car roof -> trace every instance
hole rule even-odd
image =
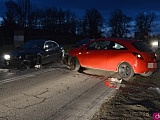
[[[32,39],[27,41],[45,41],[43,42],[48,41],[53,41],[53,40],[41,39]]]
[[[132,43],[137,41],[141,41],[142,40],[138,40],[127,38],[114,38],[110,37],[112,38],[100,38],[96,40],[107,40],[117,42],[128,42]]]
[[[42,42],[42,43],[49,42],[53,42],[57,43],[53,40],[45,39],[32,39],[25,42],[33,41]]]
[[[117,43],[127,46],[125,45],[130,45],[128,46],[129,48],[131,44],[135,42],[139,42],[143,40],[139,40],[127,38],[115,38],[109,37],[111,38],[107,37],[109,38],[99,38],[88,43],[86,44],[89,44],[95,41],[107,40],[110,41],[117,42]]]
[[[90,42],[89,42],[84,46],[86,46],[91,43],[93,42],[100,41],[104,41],[102,40],[106,41],[104,40],[116,42],[123,45],[124,46],[128,48],[126,49],[130,49],[129,50],[134,48],[131,44],[135,42],[141,41],[143,40],[138,40],[126,38],[115,38],[109,37],[111,38],[107,37],[109,38],[99,38]]]

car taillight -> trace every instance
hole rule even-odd
[[[143,58],[140,54],[136,53],[133,53],[134,56],[142,60],[143,60]]]

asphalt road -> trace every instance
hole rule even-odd
[[[111,72],[101,71],[89,69],[85,70],[81,73],[69,70],[66,66],[61,63],[58,63],[51,66],[49,66],[41,70],[31,69],[25,70],[19,71],[21,70],[12,70],[9,72],[0,72],[0,120],[85,120],[90,119],[99,108],[102,103],[107,99],[113,96],[115,92],[115,89],[105,86],[105,80],[109,77],[117,75]],[[106,77],[100,77],[104,75]]]

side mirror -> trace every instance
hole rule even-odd
[[[55,51],[56,48],[51,46],[45,45],[44,48],[45,51]]]

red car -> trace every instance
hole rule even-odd
[[[68,60],[68,66],[69,64],[71,70],[79,70],[80,67],[92,68],[97,69],[111,71],[118,72],[119,76],[124,79],[127,80],[133,76],[135,74],[139,74],[143,76],[150,76],[157,68],[157,64],[156,55],[145,42],[138,40],[123,39],[117,38],[102,38],[90,42],[84,45],[77,48],[73,48],[69,53]]]

